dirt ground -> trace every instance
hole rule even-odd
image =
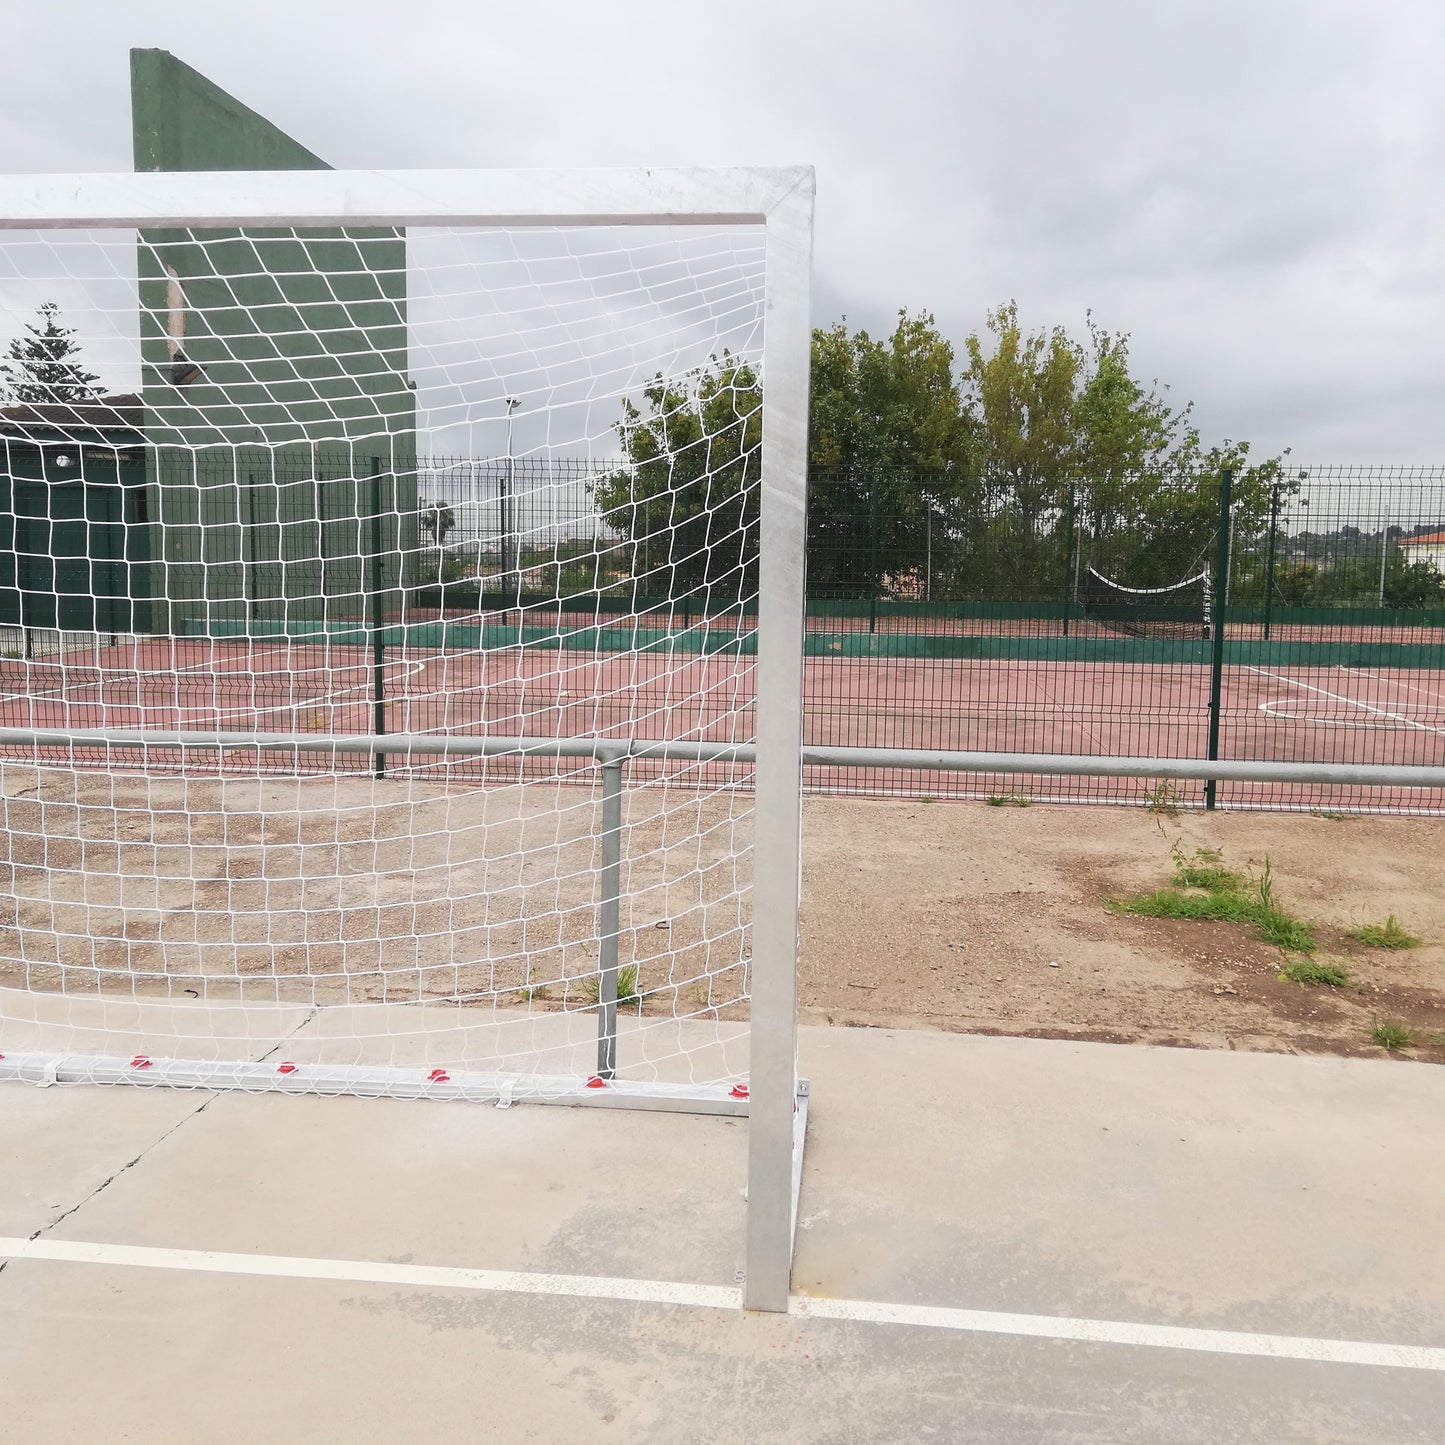
[[[804,1021],[1265,1050],[1382,1055],[1369,1036],[1377,1022],[1401,1024],[1416,1037],[1406,1056],[1445,1063],[1445,819],[1244,812],[1155,814],[1141,808],[908,801],[810,795],[804,806],[805,865],[800,1002]],[[167,779],[4,766],[0,778],[0,984],[47,992],[307,1003],[433,1002],[540,1011],[586,1008],[596,998],[600,803],[596,790],[565,784],[481,787],[363,778]],[[650,787],[626,790],[619,960],[637,965],[649,1016],[736,1019],[744,1016],[749,955],[751,795]],[[1228,868],[1257,875],[1269,860],[1280,905],[1314,926],[1322,959],[1348,968],[1348,985],[1304,987],[1279,979],[1285,956],[1238,924],[1129,917],[1107,905],[1169,883],[1172,849],[1217,848]],[[1363,947],[1346,931],[1394,913],[1423,946],[1401,952]]]
[[[1403,1022],[1421,1041],[1407,1056],[1445,1063],[1445,820],[1325,814],[1182,813],[1173,819],[1130,808],[904,802],[812,797],[805,807],[805,895],[800,999],[806,1021],[1272,1051],[1382,1055],[1369,1036],[1376,1022]],[[1257,874],[1269,858],[1281,906],[1316,925],[1320,959],[1344,963],[1352,979],[1346,988],[1303,987],[1279,979],[1283,955],[1234,923],[1141,918],[1108,911],[1107,903],[1168,884],[1174,843],[1186,849],[1217,848],[1228,866]],[[1422,940],[1422,947],[1398,951],[1363,947],[1345,931],[1391,913]]]

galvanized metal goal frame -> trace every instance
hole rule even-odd
[[[812,168],[457,171],[250,172],[0,176],[0,230],[378,226],[578,227],[760,225],[764,231],[764,336],[766,383],[763,394],[757,681],[756,829],[754,857],[746,1304],[755,1309],[786,1310],[795,1212],[795,1133],[799,1120],[796,1068],[796,970],[800,860],[803,604],[813,187]],[[615,971],[607,985],[615,1001]]]

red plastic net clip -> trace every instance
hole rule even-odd
[[[733,1086],[728,1093],[730,1097],[737,1099],[745,1100],[749,1098],[749,1086],[744,1083],[738,1083]]]
[[[450,1081],[449,1075],[445,1069],[438,1068],[432,1070],[428,1076],[428,1082],[437,1083]]]
[[[595,1075],[588,1078],[585,1087],[592,1089],[600,1089],[607,1087],[607,1081],[599,1076]]]
[[[291,1061],[284,1061],[278,1065],[277,1072],[281,1074],[290,1074],[296,1072],[298,1068],[297,1064]]]
[[[148,1055],[135,1055],[130,1062],[130,1067],[140,1069],[145,1069],[152,1066],[152,1062]]]

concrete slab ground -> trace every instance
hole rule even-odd
[[[733,1307],[743,1257],[745,1121],[526,1107],[0,1085],[0,1225],[12,1237],[0,1279],[0,1439],[22,1441],[372,1440],[865,1441],[1436,1441],[1445,1427],[1445,1073],[1424,1066],[885,1031],[803,1029],[802,1062],[813,1092],[791,1316],[750,1316]],[[1273,1357],[1273,1336],[1363,1342],[1362,1364]],[[1107,1343],[1090,1320],[1136,1325],[1151,1343]],[[1250,1333],[1218,1337],[1168,1335],[1171,1327]]]

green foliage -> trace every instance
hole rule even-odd
[[[1144,384],[1131,373],[1128,335],[1105,332],[1089,317],[1087,337],[1078,342],[1061,327],[1029,331],[1012,301],[991,311],[957,356],[930,313],[901,311],[890,335],[879,339],[842,321],[813,333],[809,441],[809,587],[813,596],[919,600],[925,593],[960,600],[1057,600],[1066,595],[1080,560],[1095,562],[1127,586],[1165,585],[1197,572],[1214,554],[1220,470],[1233,468],[1236,528],[1247,542],[1267,520],[1271,501],[1299,487],[1279,458],[1254,463],[1247,442],[1204,447],[1187,406],[1175,409],[1158,383]],[[627,540],[630,574],[648,593],[750,587],[755,578],[761,394],[752,370],[727,353],[680,383],[656,379],[639,400],[625,400],[618,432],[628,466],[596,486],[596,499],[609,526]]]
[[[1170,849],[1175,869],[1175,883],[1181,888],[1196,888],[1215,893],[1241,892],[1247,884],[1240,874],[1224,867],[1221,853],[1217,849],[1197,848],[1192,856],[1186,857],[1181,847],[1177,843]]]
[[[619,1006],[641,1006],[647,996],[640,990],[639,968],[636,964],[620,965],[617,970],[617,1002]],[[600,1003],[601,973],[587,976],[580,981],[580,992],[585,1002],[595,1005]]]
[[[1010,806],[1020,808],[1026,808],[1032,805],[1033,800],[1025,796],[1013,794],[1005,795],[989,795],[985,800],[987,805],[991,807],[999,807]]]
[[[1349,931],[1349,936],[1368,947],[1391,949],[1410,949],[1420,946],[1421,939],[1407,931],[1392,912],[1383,923],[1365,924]]]
[[[720,586],[735,593],[755,586],[760,505],[761,443],[761,389],[755,372],[726,352],[689,380],[669,383],[659,375],[644,391],[642,407],[626,399],[617,429],[628,468],[597,483],[596,498],[608,525],[631,543],[633,576],[645,578],[649,589],[674,595],[697,586]]]
[[[1286,962],[1279,975],[1280,980],[1296,983],[1302,987],[1318,986],[1343,987],[1349,983],[1350,975],[1343,966],[1306,957],[1293,959]]]
[[[430,501],[422,499],[418,516],[418,526],[425,533],[429,535],[437,548],[444,546],[447,535],[456,527],[455,516],[450,506],[444,501]]]
[[[1177,787],[1171,780],[1162,779],[1153,788],[1147,787],[1143,790],[1144,807],[1146,811],[1162,816],[1173,818],[1178,817],[1183,799]]]
[[[1445,576],[1428,562],[1410,559],[1393,547],[1387,557],[1383,604],[1388,608],[1401,609],[1445,607]]]
[[[809,582],[816,595],[861,596],[902,592],[899,581],[925,563],[925,516],[936,535],[941,565],[952,538],[980,509],[969,469],[969,425],[954,376],[954,352],[928,313],[912,316],[903,311],[888,341],[875,340],[865,331],[850,332],[846,320],[813,333],[810,419]]]
[[[1235,922],[1252,926],[1258,938],[1288,951],[1311,954],[1319,947],[1308,924],[1286,913],[1275,900],[1272,867],[1267,858],[1260,878],[1249,880],[1223,866],[1222,856],[1215,850],[1201,849],[1187,858],[1177,844],[1170,852],[1174,863],[1174,885],[1113,905],[1115,911],[1153,917]]]
[[[1374,1044],[1390,1052],[1395,1052],[1411,1047],[1419,1041],[1414,1031],[1402,1023],[1390,1021],[1380,1021],[1371,1028],[1370,1039]]]
[[[8,348],[8,361],[0,364],[0,373],[9,402],[34,404],[94,402],[101,394],[97,376],[85,369],[78,359],[79,347],[74,338],[76,330],[60,325],[58,303],[46,302],[39,309],[40,324],[27,323],[25,337],[12,339]]]

